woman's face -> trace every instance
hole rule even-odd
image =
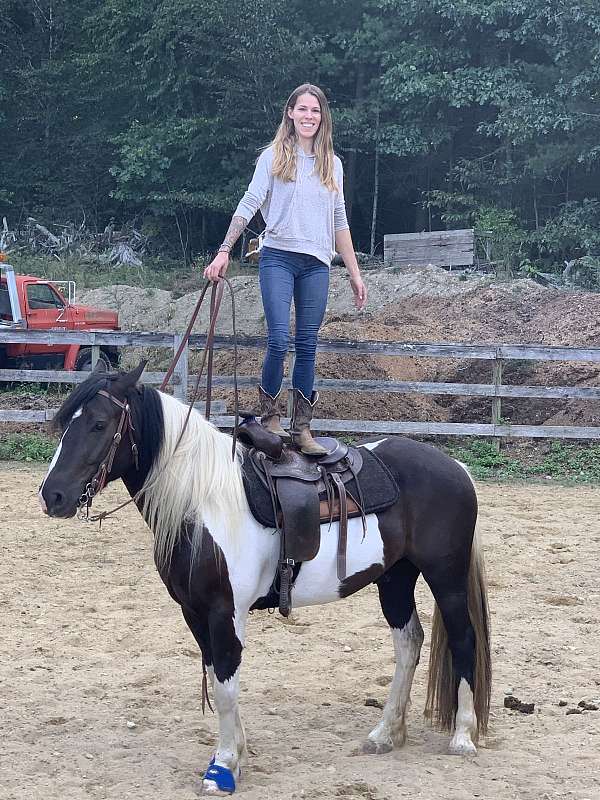
[[[321,122],[321,109],[319,101],[314,95],[304,93],[297,98],[294,108],[288,108],[288,117],[293,120],[295,130],[299,139],[304,140],[312,140],[318,132]]]

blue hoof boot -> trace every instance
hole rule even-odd
[[[226,767],[215,764],[213,758],[210,763],[209,766],[204,775],[204,780],[209,780],[215,783],[219,792],[230,794],[234,793],[236,788],[235,778],[231,770]]]

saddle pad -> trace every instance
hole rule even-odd
[[[359,476],[359,481],[363,496],[365,514],[377,513],[389,507],[398,500],[400,492],[396,482],[386,465],[371,451],[365,448],[360,448],[363,464]],[[248,451],[244,455],[242,470],[244,486],[251,513],[260,524],[272,528],[276,527],[271,499],[268,489],[264,485],[249,461]],[[354,478],[346,483],[346,490],[359,502],[359,493]],[[328,499],[324,491],[318,496],[321,501]]]

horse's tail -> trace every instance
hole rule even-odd
[[[477,534],[474,535],[468,579],[468,611],[475,635],[474,690],[474,708],[477,720],[477,734],[485,735],[488,725],[491,690],[491,677],[490,630],[485,571],[483,557],[479,545]],[[429,674],[425,715],[445,730],[453,730],[458,700],[458,678],[453,669],[452,656],[448,643],[447,633],[437,604],[435,604],[432,627],[429,667]]]

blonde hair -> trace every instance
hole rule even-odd
[[[315,170],[324,186],[331,191],[339,191],[334,175],[334,154],[332,138],[332,122],[330,109],[326,96],[320,88],[312,84],[306,83],[297,87],[292,93],[286,102],[283,111],[282,119],[274,138],[270,145],[274,148],[272,174],[281,180],[286,182],[295,180],[296,174],[296,159],[297,137],[293,121],[288,115],[288,109],[293,109],[299,97],[303,94],[309,94],[315,97],[319,102],[321,111],[321,122],[317,133],[314,138],[313,149],[315,157]]]

